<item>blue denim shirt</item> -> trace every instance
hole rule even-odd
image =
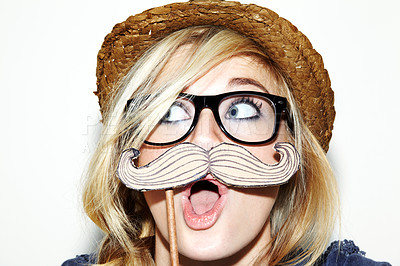
[[[392,264],[385,262],[376,262],[372,260],[365,257],[365,252],[361,251],[354,243],[353,241],[345,240],[340,242],[336,241],[331,244],[326,251],[320,258],[316,265],[317,266],[388,266]],[[75,257],[76,258],[65,261],[61,266],[76,266],[89,265],[95,263],[95,256],[86,254]],[[295,266],[300,266],[304,265],[304,263],[300,263]]]

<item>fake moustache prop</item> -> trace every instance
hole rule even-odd
[[[289,143],[276,143],[273,148],[281,155],[280,162],[270,165],[262,162],[245,148],[235,144],[222,143],[212,148],[208,151],[197,145],[192,143],[182,143],[171,148],[166,151],[156,159],[144,166],[140,167],[135,166],[133,160],[137,158],[140,154],[139,150],[132,148],[124,151],[121,155],[117,171],[117,175],[124,184],[129,188],[140,191],[156,190],[160,190],[183,186],[200,179],[210,173],[219,181],[229,186],[244,187],[261,187],[278,185],[286,183],[299,169],[300,157],[297,151],[293,145]]]

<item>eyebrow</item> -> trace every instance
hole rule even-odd
[[[269,91],[259,82],[253,79],[249,78],[233,78],[229,81],[228,86],[228,87],[239,86],[248,85],[252,85],[257,87],[267,92]]]

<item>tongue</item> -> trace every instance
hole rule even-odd
[[[211,191],[207,190],[201,190],[191,195],[190,200],[195,213],[199,215],[203,214],[211,210],[216,202],[219,198],[219,194],[216,192]]]

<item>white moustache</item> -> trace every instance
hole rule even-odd
[[[280,161],[274,164],[267,164],[263,162],[242,146],[234,144],[222,143],[212,148],[208,151],[197,145],[192,143],[182,143],[171,148],[166,151],[156,159],[144,166],[140,167],[135,166],[134,161],[141,153],[136,149],[129,149],[124,151],[121,155],[117,171],[117,175],[122,182],[129,188],[140,191],[157,190],[161,190],[183,186],[200,179],[204,177],[209,173],[213,175],[219,181],[229,186],[242,187],[264,187],[284,184],[298,171],[300,163],[300,157],[297,151],[293,145],[289,143],[276,143],[273,148],[281,155]]]

